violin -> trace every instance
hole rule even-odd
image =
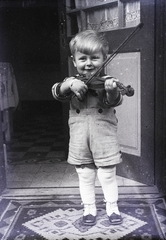
[[[104,86],[105,80],[108,79],[108,78],[96,77],[93,83],[87,83],[89,79],[85,77],[76,77],[79,79],[83,81],[88,87],[88,89],[95,90],[101,90],[105,89]],[[129,85],[125,86],[124,84],[120,82],[116,82],[117,87],[118,87],[120,92],[121,92],[122,95],[126,95],[126,96],[130,97],[134,95],[134,89]],[[110,78],[112,77],[108,77]]]
[[[106,67],[120,51],[131,39],[143,26],[143,23],[139,23],[136,27],[130,34],[119,46],[103,63],[100,68],[96,69],[98,70],[88,78],[84,77],[81,77],[80,80],[84,81],[87,85],[89,89],[95,90],[104,89],[104,83],[106,79],[99,77],[99,75],[104,68],[105,67]],[[134,95],[134,90],[130,85],[126,86],[125,86],[120,82],[116,82],[117,85],[122,94],[122,95],[126,95],[126,96],[130,97]]]

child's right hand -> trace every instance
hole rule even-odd
[[[86,84],[82,81],[75,78],[75,79],[71,81],[70,88],[70,89],[76,96],[79,100],[83,100],[84,96],[88,90],[88,88]]]

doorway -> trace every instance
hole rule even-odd
[[[14,119],[19,119],[19,115],[18,111],[25,109],[24,116],[20,113],[22,122],[28,120],[29,116],[37,114],[41,111],[50,112],[51,104],[53,104],[53,108],[62,110],[62,106],[56,105],[51,95],[50,87],[55,83],[55,77],[58,82],[60,78],[60,67],[59,62],[61,62],[61,78],[65,77],[68,70],[68,57],[67,44],[71,36],[67,36],[66,17],[65,1],[59,1],[61,6],[48,6],[46,1],[43,6],[35,6],[33,3],[38,2],[34,0],[31,6],[16,6],[1,8],[1,21],[3,33],[2,38],[3,50],[1,56],[1,61],[12,62],[18,83],[19,97],[23,100],[14,113]],[[145,75],[141,72],[141,96],[142,96],[141,103],[144,119],[141,118],[141,136],[142,144],[141,148],[144,152],[140,159],[137,155],[124,153],[125,161],[121,169],[119,169],[119,173],[125,180],[126,173],[130,180],[135,180],[142,184],[150,184],[152,187],[157,181],[158,186],[164,186],[162,178],[164,171],[160,174],[163,165],[162,158],[157,164],[155,161],[155,143],[154,126],[158,131],[156,135],[161,131],[160,126],[164,126],[162,121],[158,126],[154,121],[154,98],[151,97],[154,92],[154,87],[157,83],[154,80],[154,65],[155,61],[154,40],[153,36],[155,30],[155,12],[158,7],[158,17],[160,12],[160,6],[155,6],[155,1],[145,1],[140,0],[142,13],[141,18],[145,24],[143,32],[137,39],[137,43],[133,41],[121,54],[130,53],[134,50],[137,59],[141,51],[141,61],[150,62],[149,69],[143,67]],[[112,50],[120,43],[123,38],[129,34],[130,28],[115,30],[111,33],[114,40]],[[70,17],[73,15],[75,20],[76,13],[74,9],[69,9],[67,16]],[[61,33],[59,36],[58,13],[58,9],[60,14],[61,28]],[[67,107],[63,105],[63,110],[64,118],[67,119]],[[156,113],[162,108],[156,103]],[[77,21],[74,21],[74,28],[78,30]],[[159,98],[163,100],[163,95],[156,95],[156,99]],[[110,38],[110,31],[105,31],[108,38]],[[144,80],[151,78],[150,85]],[[65,141],[67,141],[66,127],[65,125]],[[99,7],[97,6],[90,6],[91,10]],[[162,146],[161,144],[158,149],[164,152]],[[33,71],[33,75],[29,76],[29,71]],[[161,73],[158,73],[157,77],[160,79]],[[66,1],[72,4],[76,1]],[[160,19],[157,24],[161,24],[162,19]],[[158,49],[157,52],[162,52],[162,49]],[[123,3],[126,1],[113,1]],[[25,51],[23,56],[21,48]],[[83,11],[81,11],[82,16],[85,16]],[[44,87],[38,90],[40,85]],[[29,39],[25,34],[28,32]],[[57,35],[54,33],[57,28]],[[43,71],[46,75],[43,78]],[[65,123],[60,120],[60,124]],[[146,102],[150,107],[147,108]],[[162,0],[159,2],[162,6]],[[44,80],[49,76],[47,81]],[[157,85],[160,90],[161,86]],[[109,4],[109,0],[105,5]],[[151,48],[147,47],[151,44]],[[23,75],[25,71],[27,75]],[[138,150],[137,154],[141,154]],[[156,170],[158,174],[155,176]],[[59,39],[60,41],[60,49],[59,46]],[[46,43],[49,43],[49,48]],[[47,102],[46,106],[43,105]]]
[[[10,64],[12,69],[12,73],[16,80],[19,102],[15,108],[12,108],[12,126],[10,140],[4,138],[4,142],[7,150],[7,163],[10,169],[15,167],[18,164],[23,164],[25,169],[28,163],[32,163],[36,164],[39,162],[43,164],[47,161],[60,160],[64,160],[64,154],[62,110],[62,105],[54,100],[51,93],[51,87],[56,81],[60,81],[60,61],[59,38],[58,9],[57,3],[50,1],[42,1],[42,3],[31,1],[26,5],[16,0],[15,4],[10,2],[6,5],[0,8],[1,47],[3,46],[0,56],[1,63]]]

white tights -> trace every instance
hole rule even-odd
[[[86,167],[78,167],[80,168],[76,168],[77,174],[78,172],[79,182],[79,188],[81,197],[83,204],[95,204],[95,186],[96,174],[96,169],[94,169]]]
[[[118,189],[116,177],[116,166],[112,166],[114,167],[104,168],[99,168],[98,171],[98,178],[102,187],[104,195],[106,202],[110,202],[112,203],[117,202],[118,198]]]
[[[76,170],[78,174],[79,179],[79,183],[80,193],[83,204],[94,204],[95,202],[95,183],[97,172],[98,174],[98,178],[101,184],[106,202],[115,203],[117,203],[118,197],[118,188],[116,178],[116,166],[110,166],[112,167],[107,167],[103,168],[101,167],[97,169],[93,168],[83,167],[76,167]]]

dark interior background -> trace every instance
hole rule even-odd
[[[61,108],[61,104],[56,102],[53,98],[51,92],[51,88],[54,83],[60,81],[60,58],[59,35],[58,10],[57,6],[51,6],[19,7],[15,6],[9,7],[0,7],[0,62],[10,62],[13,67],[17,84],[19,96],[19,104],[17,108],[14,112],[14,119],[18,119],[18,116],[25,116],[26,118],[30,115],[35,114],[39,111],[43,112],[56,111],[58,115],[59,108]]]
[[[0,58],[4,60],[9,60],[13,62],[28,64],[33,63],[59,63],[59,45],[58,22],[58,11],[56,7],[35,7],[27,8],[12,7],[8,8],[1,8],[0,20],[1,22],[1,51]]]

